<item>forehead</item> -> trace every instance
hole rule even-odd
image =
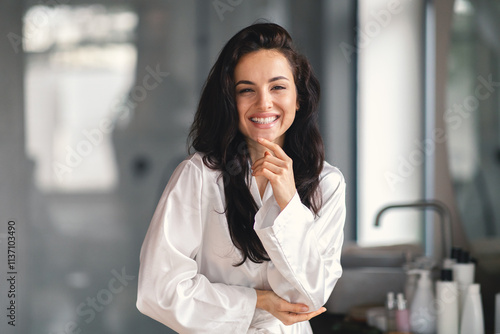
[[[283,76],[293,78],[293,74],[289,63],[287,59],[283,54],[276,50],[258,50],[245,55],[241,57],[235,68],[234,77],[238,78],[242,76],[249,77],[247,76],[258,77],[267,76],[271,77],[278,76]]]

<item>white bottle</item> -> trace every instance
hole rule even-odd
[[[407,303],[407,305],[411,305],[412,300],[417,286],[418,277],[417,273],[414,272],[414,270],[408,270],[406,274],[406,280],[404,289],[404,293],[406,297]]]
[[[459,334],[459,312],[458,295],[457,282],[452,281],[452,273],[451,269],[443,269],[441,272],[441,280],[436,282],[436,293],[437,319],[437,334]]]
[[[436,331],[436,312],[432,282],[430,278],[430,270],[423,270],[417,269],[412,271],[420,274],[420,278],[418,281],[416,290],[410,308],[410,326],[413,334],[434,334]]]
[[[461,321],[461,329],[460,334],[484,334],[484,323],[483,312],[480,293],[480,288],[479,284],[471,284],[468,288],[463,310],[463,313]]]
[[[459,256],[458,262],[453,265],[453,278],[457,283],[459,298],[459,312],[460,316],[462,315],[463,307],[468,287],[468,286],[474,282],[475,264],[472,262],[470,262],[469,253],[465,251],[462,251]]]

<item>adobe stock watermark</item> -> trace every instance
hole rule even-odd
[[[51,12],[47,9],[51,6],[56,6],[70,3],[69,0],[47,0],[45,1],[41,1],[37,3],[38,7],[31,15],[27,17],[25,16],[24,28],[21,36],[13,32],[6,33],[6,36],[13,50],[17,54],[22,50],[23,42],[30,39],[36,38],[37,31],[41,28],[48,25],[51,19],[56,14],[53,12]]]
[[[457,314],[459,314],[459,295],[458,291],[447,286],[443,286],[440,295],[435,298],[427,305],[412,310],[410,317],[410,323],[413,331],[425,333],[435,331],[436,320],[445,310],[449,310],[450,307],[456,307]]]
[[[66,153],[64,161],[54,161],[52,165],[53,170],[59,181],[62,181],[77,168],[81,165],[85,158],[92,154],[95,148],[102,144],[106,136],[112,132],[115,126],[117,119],[122,119],[131,114],[133,109],[141,102],[145,100],[150,92],[159,86],[169,74],[169,72],[162,72],[159,63],[154,69],[149,66],[146,67],[147,74],[143,77],[142,84],[134,86],[131,90],[128,97],[125,101],[118,100],[113,109],[110,116],[101,119],[97,126],[91,129],[84,129],[82,132],[84,139],[79,140],[73,147],[68,144],[65,148]]]
[[[124,266],[119,273],[116,269],[111,270],[112,277],[108,282],[107,286],[97,292],[95,296],[87,297],[86,300],[78,305],[75,311],[78,316],[88,325],[95,319],[97,314],[103,311],[106,307],[112,303],[116,295],[124,291],[131,281],[135,280],[136,276],[127,275]],[[65,325],[62,331],[48,333],[50,334],[77,334],[82,333],[82,324],[76,321],[68,321]]]
[[[440,128],[435,128],[430,138],[426,138],[422,141],[418,140],[414,141],[415,148],[406,156],[400,155],[397,158],[397,165],[396,170],[384,172],[384,177],[390,188],[394,191],[397,185],[403,183],[414,174],[417,169],[425,163],[425,157],[433,154],[435,150],[436,144],[444,144],[448,139],[446,129]],[[485,100],[492,96],[496,88],[500,87],[500,81],[494,81],[491,73],[487,78],[480,76],[477,77],[478,84],[476,86],[473,94],[465,97],[460,103],[456,103],[445,111],[443,119],[448,128],[453,129],[458,129],[466,119],[470,118],[472,114],[478,110],[481,101]]]
[[[212,4],[221,22],[225,20],[224,13],[229,12],[233,12],[235,8],[243,3],[243,0],[213,0]]]
[[[390,25],[394,15],[397,15],[401,13],[403,9],[402,2],[408,2],[413,0],[407,0],[403,1],[399,0],[389,0],[386,4],[385,8],[377,11],[373,10],[370,14],[371,18],[364,26],[364,29],[354,28],[357,33],[358,41],[356,46],[342,41],[339,46],[344,56],[348,63],[351,63],[353,54],[358,52],[362,49],[368,47],[373,40],[380,35],[384,28]]]

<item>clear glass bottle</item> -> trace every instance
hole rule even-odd
[[[395,299],[394,294],[393,292],[388,292],[387,296],[386,305],[387,328],[387,332],[391,332],[396,331],[396,303]]]

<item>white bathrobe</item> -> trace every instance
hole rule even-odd
[[[261,199],[255,180],[252,176],[249,188],[259,208],[255,217],[254,228],[272,261],[259,264],[247,260],[242,266],[232,266],[242,260],[241,252],[232,244],[224,210],[225,205],[224,180],[217,171],[210,169],[204,165],[201,154],[197,153],[184,160],[174,171],[155,211],[141,250],[137,307],[141,312],[180,333],[210,333],[227,334],[260,333],[312,333],[309,323],[304,321],[287,327],[269,313],[256,307],[256,289],[271,290],[287,301],[307,304],[310,311],[316,310],[326,303],[342,271],[340,261],[345,215],[345,181],[339,170],[325,162],[320,178],[323,204],[318,218],[302,203],[297,192],[282,212],[276,202],[269,182]]]

